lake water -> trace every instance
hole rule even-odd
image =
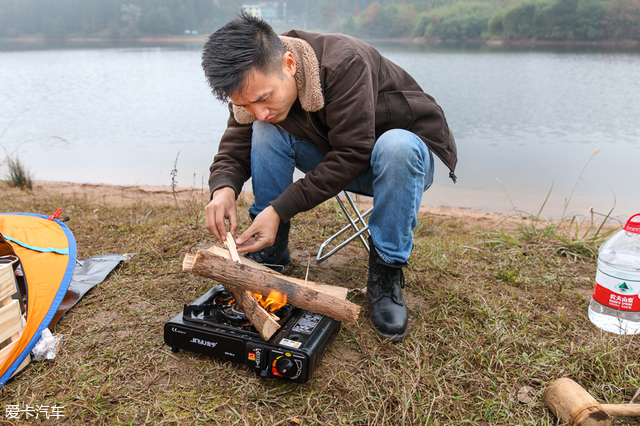
[[[483,47],[411,46],[405,47],[378,45],[380,51],[411,73],[427,93],[435,97],[446,113],[457,140],[459,156],[457,185],[448,180],[445,166],[437,162],[436,182],[424,197],[423,204],[469,208],[506,213],[518,210],[536,214],[552,190],[542,214],[556,218],[563,214],[566,200],[573,192],[566,214],[586,215],[590,208],[605,214],[615,206],[614,216],[627,217],[640,211],[640,77],[640,51],[557,48],[508,50]],[[177,158],[177,185],[202,187],[207,185],[208,169],[227,120],[227,109],[211,95],[200,66],[200,43],[158,46],[0,46],[0,143],[9,153],[18,150],[20,159],[38,180],[145,185],[171,185],[171,171]],[[596,148],[602,149],[586,164]]]

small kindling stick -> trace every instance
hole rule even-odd
[[[242,263],[239,254],[238,255],[236,244],[231,233],[227,231],[227,237],[225,241],[225,245],[229,251],[231,255],[233,261],[237,263]]]

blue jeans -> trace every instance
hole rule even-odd
[[[386,132],[378,139],[373,149],[370,167],[345,190],[373,197],[374,208],[369,218],[369,226],[373,242],[381,258],[388,263],[407,262],[413,246],[413,230],[417,225],[417,217],[423,193],[432,185],[434,173],[434,161],[431,151],[421,139],[407,130],[395,129]],[[258,121],[253,124],[252,148],[251,155],[252,184],[255,200],[249,210],[251,214],[257,215],[282,193],[293,181],[294,167],[305,173],[314,169],[324,158],[324,153],[313,143],[293,136],[267,122]]]

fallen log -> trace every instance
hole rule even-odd
[[[291,277],[281,274],[254,261],[245,257],[239,257],[241,263],[246,266],[275,275],[281,278],[299,285],[308,287],[320,292],[328,294],[342,300],[346,300],[348,292],[347,288],[343,287],[314,282]],[[218,246],[212,246],[206,250],[225,259],[233,260],[232,254],[227,250]]]
[[[217,280],[224,285],[242,289],[261,294],[268,294],[272,290],[285,294],[288,302],[295,306],[306,309],[312,312],[328,316],[336,320],[355,324],[360,310],[358,305],[349,302],[300,284],[289,281],[280,276],[254,269],[243,264],[239,264],[205,250],[201,250],[195,255],[187,254],[183,263],[183,271],[193,273],[197,275]]]

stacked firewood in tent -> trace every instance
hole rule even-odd
[[[20,294],[17,285],[14,272],[13,265],[9,263],[0,263],[0,365],[1,367],[9,356],[20,337],[24,328],[20,300],[13,298],[15,294]],[[15,372],[14,375],[23,369],[32,360],[28,355],[23,362]]]

